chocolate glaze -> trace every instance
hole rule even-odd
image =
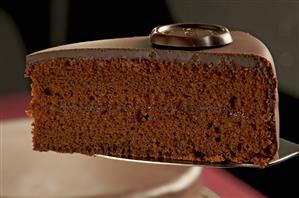
[[[263,58],[270,62],[274,70],[274,63],[271,54],[265,45],[259,40],[247,33],[236,31],[232,31],[231,34],[234,42],[228,45],[222,47],[197,50],[190,51],[186,50],[164,49],[155,49],[151,44],[148,36],[104,40],[84,42],[60,46],[36,52],[27,56],[27,66],[37,61],[47,60],[52,58],[61,57],[74,57],[97,58],[105,58],[103,59],[120,57],[129,58],[152,58],[182,62],[198,61],[210,63],[216,63],[220,61],[225,57],[225,62],[235,62],[240,65],[246,67],[254,66],[257,62],[252,57],[258,57]]]

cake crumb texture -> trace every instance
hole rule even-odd
[[[32,78],[32,99],[30,113],[34,119],[33,136],[34,149],[40,151],[53,151],[71,153],[75,152],[90,155],[99,154],[137,159],[166,160],[183,160],[205,162],[234,163],[252,163],[264,166],[274,157],[277,151],[275,120],[275,91],[277,84],[270,63],[264,59],[257,56],[251,56],[258,64],[253,67],[247,68],[232,64],[228,65],[224,62],[220,62],[216,65],[197,62],[184,63],[150,60],[145,58],[137,59],[114,58],[110,59],[92,58],[57,58],[33,63],[27,66],[26,75]]]

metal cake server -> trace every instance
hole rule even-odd
[[[198,162],[178,160],[169,160],[159,161],[141,160],[131,159],[116,157],[97,154],[96,156],[110,159],[117,160],[132,162],[143,163],[153,164],[168,165],[189,166],[196,166],[212,168],[235,168],[239,167],[254,168],[260,168],[260,166],[253,164],[240,164],[228,163],[230,164],[224,163],[205,163],[205,164]],[[299,144],[294,143],[289,141],[282,138],[280,138],[280,147],[279,149],[277,158],[271,161],[270,162],[268,166],[270,166],[275,165],[293,157],[298,156],[299,156]]]

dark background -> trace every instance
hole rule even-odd
[[[299,99],[298,92],[299,80],[291,76],[295,73],[299,79],[299,73],[297,57],[299,40],[298,35],[299,23],[298,19],[299,7],[299,2],[293,1],[282,2],[278,1],[241,1],[237,3],[231,0],[228,4],[221,1],[200,1],[199,7],[194,6],[189,2],[181,5],[170,5],[169,1],[74,1],[61,1],[57,0],[49,1],[9,1],[1,0],[0,6],[0,96],[29,90],[29,82],[23,79],[24,63],[24,58],[26,54],[52,46],[68,43],[109,38],[143,35],[148,35],[153,27],[158,25],[184,21],[207,22],[222,24],[234,29],[241,29],[253,33],[266,42],[275,59],[280,85],[280,103],[281,137],[299,143]],[[228,171],[246,182],[269,197],[299,197],[298,177],[299,160],[296,158],[281,164],[261,170],[253,169],[232,169]],[[273,31],[277,23],[281,30]],[[177,9],[182,10],[183,14],[177,14]],[[245,13],[237,10],[237,8],[245,9]],[[280,66],[287,62],[286,67]],[[291,19],[295,23],[290,23]],[[295,20],[292,16],[297,17]]]

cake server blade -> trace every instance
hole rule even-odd
[[[188,166],[196,166],[212,168],[236,168],[240,167],[249,168],[261,168],[260,166],[253,164],[248,164],[226,163],[205,163],[192,161],[176,160],[167,160],[159,159],[159,161],[147,160],[132,159],[117,157],[98,154],[95,156],[114,160],[119,160],[123,161],[139,163],[144,163],[160,165],[167,165]],[[280,138],[280,145],[278,153],[278,156],[273,160],[269,162],[268,166],[272,166],[299,155],[299,144],[294,143],[290,141]]]

